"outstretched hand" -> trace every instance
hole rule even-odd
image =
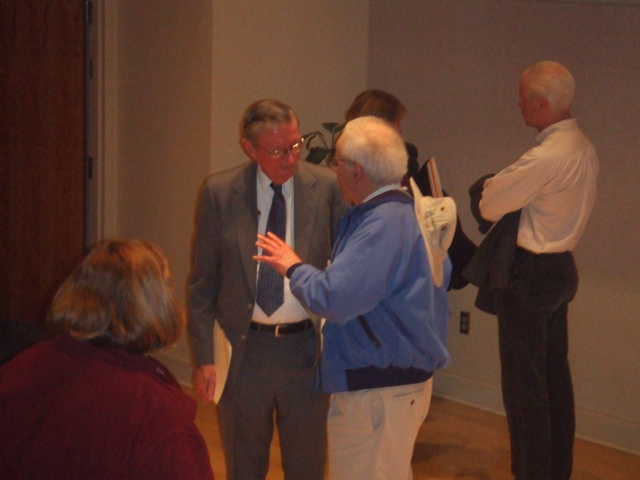
[[[269,232],[265,235],[257,234],[258,239],[255,245],[263,250],[263,255],[254,255],[253,259],[270,265],[279,273],[284,276],[291,265],[303,262],[294,250],[275,234]]]

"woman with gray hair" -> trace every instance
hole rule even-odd
[[[177,342],[184,327],[184,312],[174,298],[167,261],[158,248],[146,242],[133,240],[110,240],[98,245],[60,287],[54,298],[47,324],[57,335],[54,339],[42,342],[25,351],[0,369],[0,432],[0,478],[136,478],[188,478],[211,479],[213,475],[205,442],[194,423],[197,403],[182,392],[176,379],[161,363],[145,354],[169,348]]]

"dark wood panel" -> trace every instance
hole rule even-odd
[[[42,321],[55,289],[82,257],[84,246],[84,16],[82,0],[3,0],[0,4],[0,47],[2,59],[0,81],[0,156],[2,160],[0,191],[2,240],[0,246],[6,256],[0,264],[0,319],[15,321]]]

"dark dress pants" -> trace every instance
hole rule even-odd
[[[532,479],[557,480],[567,479],[571,476],[575,427],[574,398],[568,356],[568,341],[567,320],[568,304],[577,292],[578,276],[571,252],[536,255],[518,248],[512,271],[509,288],[505,292],[498,311],[499,343],[503,400],[509,427],[511,450],[512,472],[517,480]]]
[[[240,372],[231,390],[225,389],[218,405],[218,412],[222,442],[226,460],[227,475],[230,480],[251,479],[265,479],[269,468],[269,454],[274,428],[274,417],[278,428],[283,470],[287,480],[321,480],[324,476],[327,447],[327,436],[326,427],[328,407],[328,395],[314,389],[316,370],[315,364],[317,340],[315,328],[302,332],[276,337],[271,333],[251,330],[247,335],[247,346]]]

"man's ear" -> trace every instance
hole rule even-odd
[[[537,104],[538,110],[548,110],[549,106],[549,101],[545,98],[541,97],[536,100]]]
[[[256,148],[251,141],[245,138],[241,138],[239,142],[241,147],[243,151],[251,160],[255,160],[256,154]]]
[[[352,163],[353,176],[354,180],[358,181],[362,179],[364,175],[364,172],[361,165],[355,162]]]

